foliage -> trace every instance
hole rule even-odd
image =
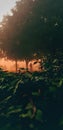
[[[47,61],[44,62],[45,71],[41,72],[37,72],[31,73],[28,72],[23,74],[19,73],[12,73],[6,72],[0,69],[0,130],[5,130],[9,129],[15,130],[19,129],[18,130],[24,129],[22,130],[32,130],[30,129],[37,130],[47,130],[45,129],[52,130],[62,130],[63,128],[63,75],[62,70],[63,72],[63,65],[62,67],[63,62],[62,57],[63,57],[63,53],[58,53],[58,50],[55,55],[54,54],[53,58],[51,54],[47,56]],[[56,67],[59,66],[58,68]],[[47,64],[48,62],[48,66]]]
[[[15,7],[12,10],[12,16],[6,15],[8,16],[5,16],[2,22],[2,28],[0,28],[0,40],[2,44],[0,46],[1,49],[3,49],[7,56],[8,57],[14,59],[30,59],[32,58],[34,53],[42,52],[40,53],[42,53],[50,51],[52,52],[57,48],[63,48],[63,14],[62,15],[63,9],[63,1],[61,0],[60,1],[60,2],[56,0],[21,0],[17,2]]]

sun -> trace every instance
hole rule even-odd
[[[11,13],[11,9],[15,6],[16,2],[17,1],[19,0],[0,0],[0,23],[2,20],[4,15],[10,14]]]

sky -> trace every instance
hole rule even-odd
[[[2,21],[3,16],[11,12],[9,11],[15,6],[16,2],[17,1],[19,0],[0,0],[0,21]]]

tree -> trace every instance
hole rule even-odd
[[[49,52],[49,51],[53,53],[58,47],[63,48],[62,42],[63,40],[63,17],[62,12],[63,8],[63,4],[62,0],[59,1],[61,2],[54,0],[21,0],[17,2],[16,5],[12,10],[12,16],[8,16],[4,17],[3,21],[2,22],[1,39],[2,43],[1,47],[9,58],[16,59],[26,59],[27,63],[27,67],[28,65],[28,61],[32,58],[34,53],[45,52]]]
[[[8,16],[4,17],[2,24],[3,27],[2,32],[2,39],[1,39],[3,44],[2,44],[1,48],[3,49],[7,56],[8,57],[14,59],[26,59],[26,67],[28,67],[28,62],[31,57],[32,57],[33,51],[32,44],[30,44],[30,40],[28,37],[28,40],[24,30],[25,26],[27,22],[27,18],[26,15],[28,14],[29,10],[30,9],[27,9],[29,4],[31,1],[28,3],[26,0],[24,4],[23,2],[25,1],[20,2],[22,1],[18,2],[17,1],[16,6],[13,10],[12,8],[13,15],[12,16]]]

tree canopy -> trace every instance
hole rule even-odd
[[[63,4],[62,0],[58,1],[60,0],[21,0],[17,2],[16,1],[16,6],[12,9],[12,13],[11,17],[10,15],[5,16],[2,22],[1,35],[0,39],[2,43],[0,46],[6,53],[9,58],[13,58],[24,59],[28,58],[29,60],[33,55],[34,53],[43,52],[47,52],[51,51],[52,52],[58,48],[63,48],[62,41],[63,43],[63,13],[62,15],[63,9]]]

